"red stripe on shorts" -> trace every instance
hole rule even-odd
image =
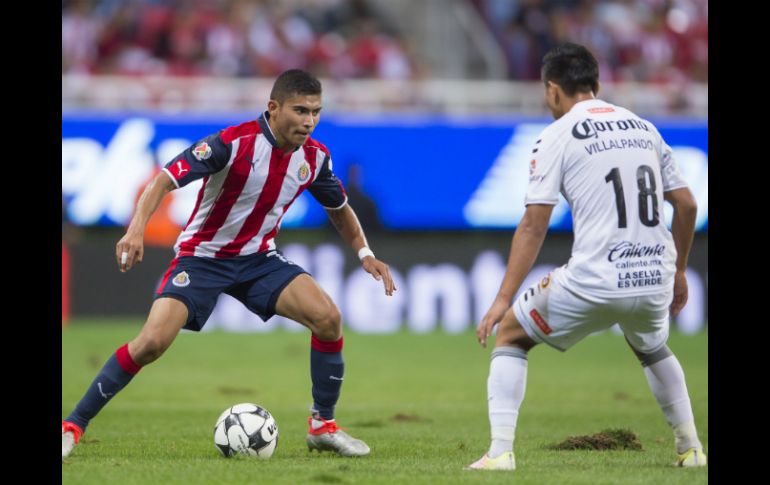
[[[175,258],[171,263],[169,268],[164,275],[162,280],[157,290],[156,289],[156,294],[161,294],[167,282],[170,275],[178,264],[178,258]]]

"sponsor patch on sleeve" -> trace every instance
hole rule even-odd
[[[182,178],[190,172],[190,166],[185,159],[180,159],[171,164],[168,168],[169,172],[178,180]]]

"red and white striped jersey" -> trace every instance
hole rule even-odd
[[[340,208],[347,203],[347,196],[341,183],[332,172],[332,162],[328,148],[309,137],[305,144],[294,151],[286,153],[279,149],[267,121],[270,114],[266,112],[258,119],[224,129],[197,142],[166,164],[164,170],[179,188],[203,177],[203,184],[199,192],[195,206],[186,226],[178,238],[175,247],[177,257],[188,256],[227,258],[267,251],[275,249],[274,238],[279,230],[282,218],[292,203],[306,189],[326,208]]]

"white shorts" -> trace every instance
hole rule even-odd
[[[617,298],[605,298],[580,296],[561,284],[558,274],[563,268],[557,268],[548,276],[522,293],[514,303],[513,308],[515,316],[526,332],[535,341],[545,343],[561,351],[565,351],[591,333],[605,330],[618,323],[626,337],[634,348],[641,353],[651,353],[661,348],[666,343],[669,332],[669,307],[673,298],[673,293],[669,291],[660,294]]]

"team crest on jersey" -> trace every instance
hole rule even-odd
[[[529,177],[529,182],[538,182],[542,181],[545,177],[545,175],[535,175],[536,168],[537,164],[535,159],[530,160]]]
[[[178,287],[185,287],[189,285],[190,284],[190,280],[189,276],[186,271],[182,271],[184,272],[179,273],[172,281],[173,284]]]
[[[200,161],[207,159],[211,156],[212,151],[210,146],[204,142],[195,147],[192,152],[196,159]]]
[[[297,173],[298,178],[300,182],[305,182],[309,178],[310,172],[310,167],[309,165],[305,160],[300,166]]]
[[[543,289],[547,288],[550,283],[550,275],[543,277],[540,283],[540,288]]]

